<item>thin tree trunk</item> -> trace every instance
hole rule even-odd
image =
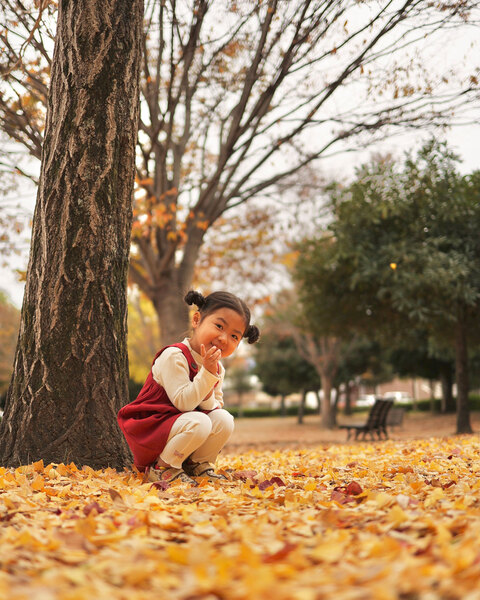
[[[303,424],[304,420],[305,407],[306,399],[306,394],[307,394],[306,390],[302,390],[301,393],[301,399],[298,410],[298,424]]]
[[[332,388],[335,392],[335,400],[331,408],[332,413],[331,417],[332,427],[336,427],[337,426],[337,422],[338,406],[340,398],[339,387]]]
[[[456,342],[455,346],[456,360],[457,405],[457,434],[464,433],[472,433],[472,428],[470,423],[469,400],[469,384],[468,361],[468,356],[467,335],[465,321],[462,314],[458,320],[456,326]]]
[[[442,390],[442,398],[441,409],[442,413],[453,412],[455,411],[456,407],[455,401],[453,395],[453,378],[452,369],[449,365],[445,365],[447,366],[441,368],[440,375],[441,384]]]
[[[31,250],[13,375],[0,434],[0,459],[2,464],[14,466],[41,459],[47,462],[73,462],[99,468],[108,466],[121,467],[129,461],[130,454],[116,422],[116,412],[128,399],[128,363],[126,341],[126,287],[132,213],[132,197],[137,127],[143,0],[62,0],[60,3],[39,188],[33,226]]]
[[[347,381],[345,385],[346,385],[345,392],[345,414],[347,415],[351,415],[352,413],[352,406],[351,391],[351,387],[350,382]]]
[[[414,377],[412,380],[412,402],[413,410],[416,411],[417,409],[418,394],[417,393],[417,381]]]
[[[434,382],[433,380],[429,380],[430,398],[430,410],[431,414],[435,414],[436,410],[435,404],[434,389]]]
[[[331,393],[333,386],[333,378],[328,375],[324,373],[320,374],[323,393],[322,405],[321,422],[322,427],[329,429],[333,429],[335,425],[335,421],[332,409],[331,402]]]
[[[282,394],[281,397],[280,413],[281,417],[285,417],[286,415],[286,407],[285,394]]]

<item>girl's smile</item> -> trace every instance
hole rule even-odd
[[[221,308],[216,311],[206,316],[201,321],[201,316],[198,311],[193,315],[192,324],[194,332],[190,341],[192,348],[199,353],[203,344],[206,350],[215,347],[220,350],[223,358],[230,356],[238,346],[243,336],[245,328],[245,323],[243,317],[235,311],[229,308]]]

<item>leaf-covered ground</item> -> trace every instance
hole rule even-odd
[[[10,600],[173,599],[197,600],[232,599],[304,600],[337,599],[480,599],[480,440],[473,436],[331,446],[223,456],[219,464],[230,480],[212,485],[203,479],[196,489],[180,483],[162,491],[131,472],[80,470],[73,465],[44,465],[40,462],[14,470],[0,469],[0,597]]]

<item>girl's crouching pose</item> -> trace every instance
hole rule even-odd
[[[151,371],[137,399],[122,408],[118,414],[118,422],[132,451],[136,468],[147,472],[150,480],[168,482],[178,479],[197,486],[194,476],[207,476],[210,480],[224,478],[215,472],[213,466],[220,451],[233,432],[233,418],[223,407],[222,385],[225,372],[219,358],[231,356],[244,336],[251,344],[259,339],[259,329],[250,323],[250,311],[244,302],[234,295],[227,292],[215,292],[205,297],[196,291],[189,291],[184,298],[188,305],[196,305],[198,309],[192,316],[192,336],[160,350],[155,357]]]

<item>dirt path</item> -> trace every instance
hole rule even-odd
[[[224,453],[233,453],[242,452],[252,449],[265,450],[285,447],[292,448],[346,443],[346,431],[341,429],[325,430],[320,427],[320,416],[309,416],[304,419],[304,424],[298,425],[296,417],[274,418],[250,418],[236,419],[235,431],[230,440],[224,449]],[[403,425],[389,430],[390,439],[396,440],[417,439],[435,437],[452,437],[456,429],[456,415],[432,415],[428,413],[405,414]],[[471,413],[471,424],[476,436],[480,435],[480,413]],[[362,422],[361,418],[356,417],[348,420]],[[339,422],[347,422],[347,417],[340,417]]]

